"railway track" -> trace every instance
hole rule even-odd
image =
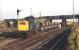
[[[64,29],[63,27],[60,31],[60,29],[56,29],[45,32],[37,32],[39,33],[35,35],[26,39],[17,39],[12,42],[5,45],[0,48],[0,50],[24,50],[30,46],[34,45],[36,43],[49,37],[52,35],[55,35],[53,37],[57,36],[59,33],[60,32],[64,31]],[[65,30],[66,30],[66,29],[65,28]]]
[[[16,39],[6,38],[2,39],[0,39],[0,50],[3,50],[2,45],[4,48],[5,44],[9,45],[11,42],[16,41]]]
[[[18,45],[16,44],[22,41],[22,39],[20,38],[16,38],[18,39],[15,39],[8,43],[4,45],[3,44],[1,48],[0,49],[0,50],[11,50],[11,47],[16,46],[14,45]],[[6,49],[6,48],[7,48],[8,49]]]
[[[23,49],[34,44],[44,39],[49,36],[50,36],[48,33],[48,32],[44,34],[42,34],[40,35],[30,39],[31,40],[24,41],[13,48],[17,48],[15,49],[13,50],[25,50]],[[40,37],[40,38],[39,39],[39,37]],[[24,45],[25,44],[27,45]]]
[[[55,30],[58,31],[58,32],[56,32],[54,31],[53,34],[49,35],[49,37],[47,37],[40,41],[36,44],[26,48],[25,50],[37,50],[38,48],[41,48],[41,46],[42,46],[47,43],[49,40],[54,39],[55,37],[58,36],[58,34],[62,33],[63,32],[63,28],[62,31],[59,30],[59,31],[58,30]],[[51,31],[49,33],[52,33]],[[50,39],[48,40],[48,39]],[[58,33],[59,32],[59,33]],[[41,42],[41,43],[40,43]]]

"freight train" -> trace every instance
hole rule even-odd
[[[0,33],[0,35],[5,37],[16,37],[17,38],[17,37],[20,37],[23,38],[23,37],[27,37],[27,35],[30,35],[30,36],[32,35],[35,34],[35,29],[36,29],[36,23],[35,23],[35,19],[34,16],[30,16],[23,19],[16,20],[16,21],[14,20],[14,22],[12,20],[8,19],[8,20],[4,20],[4,22],[1,23],[1,24],[4,23],[4,24],[3,24],[4,26],[3,27],[0,27],[0,32],[2,32],[2,33]],[[6,27],[5,27],[6,26]]]
[[[17,22],[17,20],[15,21],[14,19],[14,23],[9,22],[9,24],[6,20],[5,22],[6,24],[4,25],[9,27],[6,27],[6,30],[2,32],[2,35],[6,37],[19,37],[23,38],[34,35],[36,32],[37,31],[39,31],[55,28],[53,27],[58,28],[59,26],[55,24],[55,26],[49,19],[48,21],[45,17],[41,18],[43,17],[39,18],[35,18],[34,16],[30,16],[28,17],[27,17],[23,19],[19,19]],[[5,28],[4,27],[4,29],[5,29]]]

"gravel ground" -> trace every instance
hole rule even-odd
[[[75,29],[69,34],[68,39],[68,45],[67,50],[79,50],[79,25],[76,25]]]

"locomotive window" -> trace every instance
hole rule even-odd
[[[25,21],[21,21],[20,23],[21,25],[25,25],[27,23]]]

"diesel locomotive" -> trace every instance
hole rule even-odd
[[[0,29],[4,29],[0,32],[2,32],[0,35],[6,37],[19,37],[23,38],[29,36],[27,35],[31,35],[35,34],[36,26],[36,24],[34,16],[31,16],[27,17],[23,19],[16,20],[11,26],[10,23],[12,22],[7,23],[9,22],[5,21],[5,25],[3,25],[7,27],[2,28]],[[14,27],[15,26],[17,27]],[[4,30],[5,30],[5,31],[4,32]]]

